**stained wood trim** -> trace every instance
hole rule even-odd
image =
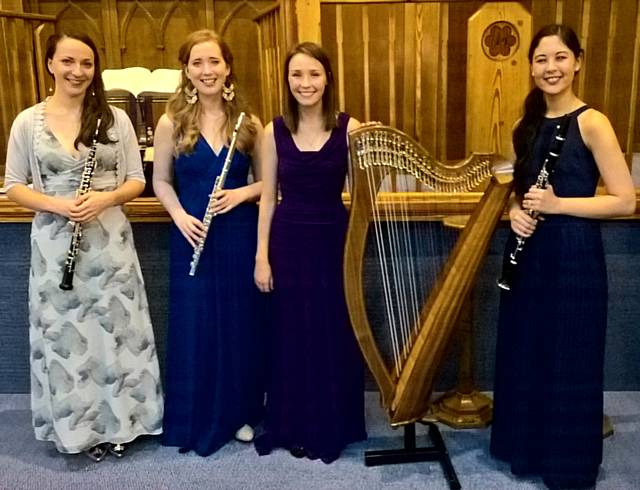
[[[635,127],[637,123],[636,116],[637,118],[638,89],[640,73],[640,4],[636,11],[636,22],[633,64],[630,105],[629,124],[627,131],[627,145],[626,152],[627,159],[630,165],[634,148],[635,147],[638,152],[637,145],[639,142],[634,143]]]
[[[408,221],[441,221],[445,216],[460,215],[470,215],[484,193],[479,192],[455,193],[414,192],[401,193],[388,192],[379,194],[382,214],[386,206],[393,213],[397,208],[399,202],[407,203]],[[124,206],[129,219],[133,222],[170,222],[170,217],[155,196],[154,197],[137,198]],[[30,222],[34,213],[27,209],[12,202],[4,195],[0,195],[0,222]],[[617,218],[614,220],[625,219],[640,220],[640,187],[636,192],[637,211],[632,217]],[[351,203],[349,194],[343,193],[342,198],[345,205],[349,208]],[[506,212],[501,218],[508,222],[508,216]]]
[[[54,22],[57,20],[56,16],[49,15],[28,13],[18,12],[14,11],[0,10],[0,17],[4,17],[11,18],[27,20],[40,21],[45,21]]]

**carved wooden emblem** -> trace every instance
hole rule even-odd
[[[520,37],[517,28],[509,22],[505,21],[498,21],[489,25],[482,34],[482,48],[485,55],[490,59],[496,61],[503,61],[511,57],[518,49],[520,42]]]

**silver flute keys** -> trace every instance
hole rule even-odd
[[[82,237],[82,223],[77,222],[73,222],[73,230],[72,237],[63,269],[63,276],[59,287],[63,290],[69,290],[73,289],[73,278],[75,270],[76,261]],[[97,139],[102,118],[98,118],[90,150],[85,161],[80,183],[76,193],[76,197],[83,195],[90,191],[92,178],[95,170],[96,162]]]
[[[245,116],[245,112],[241,112],[239,116],[233,131],[229,147],[220,175],[216,177],[212,190],[209,196],[209,200],[205,214],[202,220],[204,227],[204,233],[194,248],[192,259],[190,263],[190,267],[189,276],[194,276],[198,266],[200,258],[212,221],[216,214],[211,211],[212,206],[216,203],[216,193],[223,189],[228,171],[230,167],[235,151],[237,139],[237,135]]]

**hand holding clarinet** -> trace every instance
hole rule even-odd
[[[524,210],[517,210],[510,217],[515,220],[514,227],[522,232],[517,234],[515,248],[509,255],[509,259],[504,268],[502,276],[497,282],[498,287],[510,292],[514,274],[517,269],[520,254],[524,248],[527,239],[535,230],[537,223],[540,218],[540,201],[545,198],[544,190],[550,187],[552,199],[556,197],[549,183],[549,178],[553,173],[567,134],[570,118],[564,115],[557,126],[546,158],[538,175],[535,185],[525,194],[523,204]]]

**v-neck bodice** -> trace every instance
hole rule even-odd
[[[220,175],[229,149],[224,145],[217,155],[213,149],[201,134],[194,146],[192,153],[180,153],[174,161],[175,185],[179,199],[186,212],[190,215],[200,217],[204,214],[216,177]],[[251,165],[251,160],[250,156],[236,149],[226,177],[224,189],[238,188],[247,185],[249,172]]]
[[[43,184],[43,191],[48,194],[55,195],[73,195],[79,187],[89,148],[81,143],[79,145],[79,157],[75,157],[65,148],[47,124],[44,114],[45,108],[43,104],[39,113],[40,123],[36,125],[39,134],[36,139],[35,154],[39,163],[40,177]],[[96,165],[91,183],[92,188],[98,190],[110,190],[117,187],[117,157],[115,145],[98,144],[96,150]]]

